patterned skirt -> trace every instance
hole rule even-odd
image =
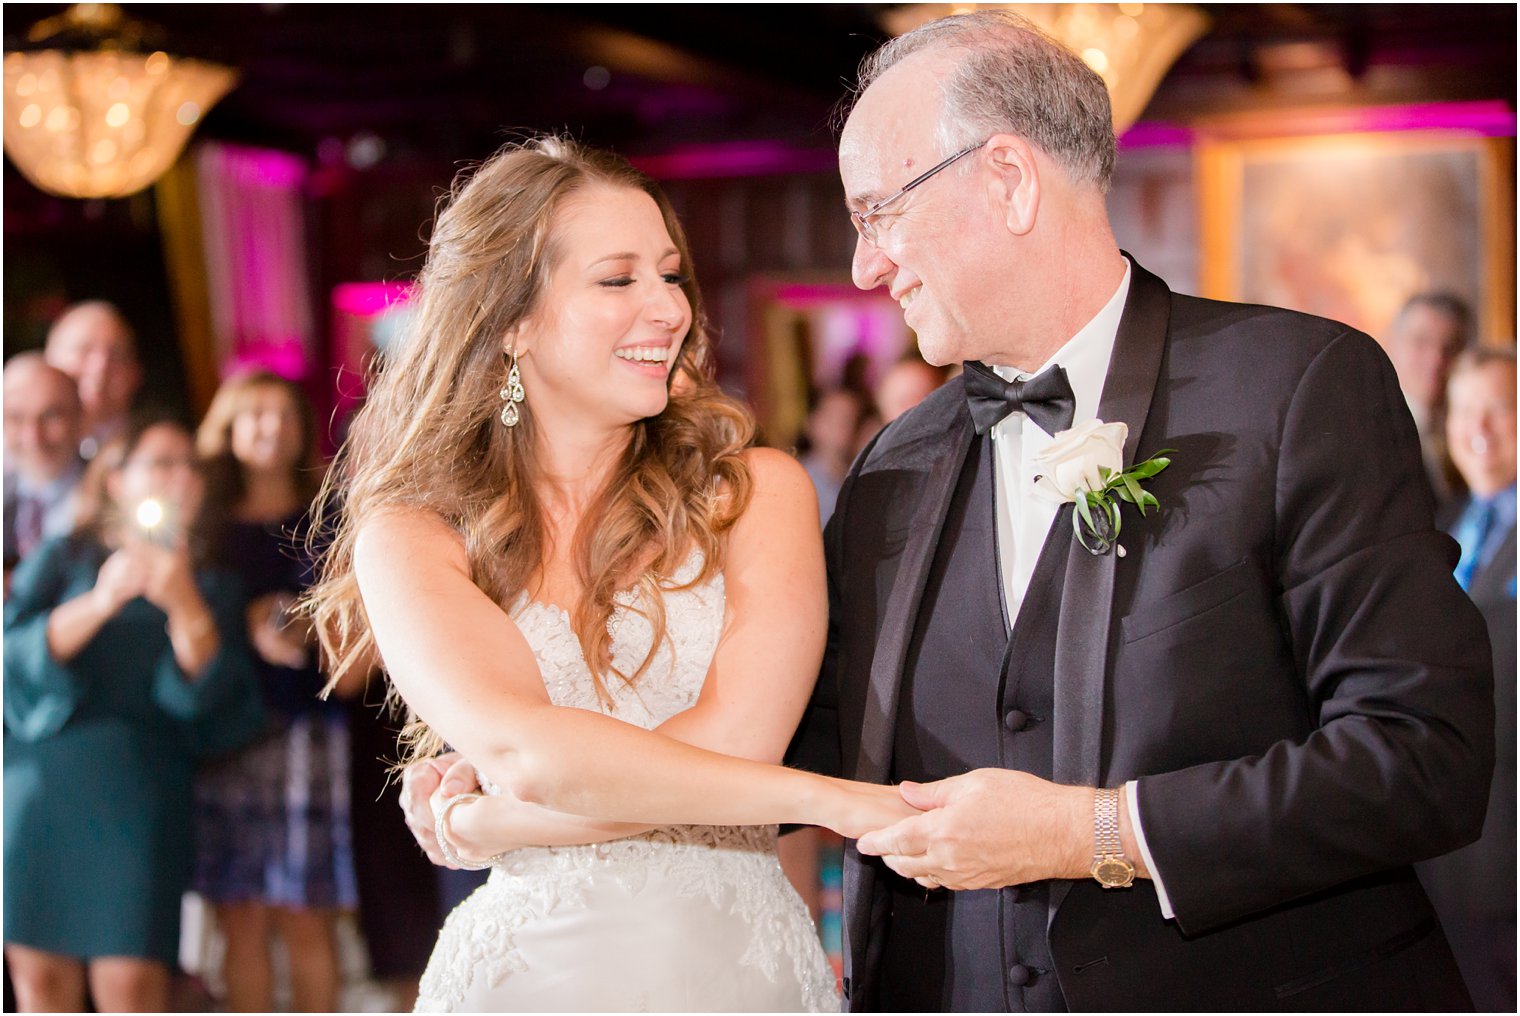
[[[268,736],[240,753],[209,766],[198,775],[196,790],[196,866],[193,889],[214,903],[256,902],[290,908],[351,908],[358,904],[351,845],[347,731],[342,714],[314,714],[297,717],[282,731]]]

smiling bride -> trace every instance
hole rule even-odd
[[[718,392],[683,232],[661,192],[622,160],[554,138],[505,149],[467,178],[438,219],[417,295],[413,331],[384,367],[343,453],[344,506],[312,605],[336,659],[379,650],[395,690],[411,709],[411,756],[426,759],[449,743],[479,773],[486,792],[439,799],[436,834],[455,863],[493,868],[488,883],[450,916],[422,983],[419,1010],[835,1010],[839,999],[813,925],[775,860],[776,822],[816,823],[853,838],[911,813],[893,789],[830,779],[777,765],[807,703],[823,652],[827,607],[815,496],[801,467],[781,453],[748,447],[754,427],[743,408]]]

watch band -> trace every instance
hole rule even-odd
[[[1109,856],[1122,855],[1122,846],[1119,834],[1119,824],[1118,809],[1120,791],[1116,788],[1100,788],[1095,791],[1094,811],[1095,856]]]
[[[1136,870],[1134,864],[1125,856],[1119,832],[1119,811],[1121,791],[1117,788],[1097,788],[1094,798],[1094,857],[1090,874],[1105,888],[1121,888],[1130,886],[1133,882]]]

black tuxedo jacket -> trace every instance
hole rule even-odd
[[[1147,484],[1162,506],[1143,519],[1126,504],[1121,542],[1128,556],[1092,556],[1073,541],[1064,589],[1031,589],[1028,595],[1061,597],[1055,672],[1055,781],[1107,787],[1138,778],[1142,824],[1177,917],[1163,920],[1151,882],[1109,892],[1090,881],[1053,883],[1048,934],[1063,993],[1071,1009],[1459,1008],[1467,1002],[1441,934],[1409,864],[1475,839],[1482,823],[1493,756],[1490,658],[1481,618],[1452,578],[1456,544],[1435,528],[1415,430],[1389,363],[1371,339],[1340,324],[1286,311],[1184,298],[1136,264],[1098,415],[1128,424],[1127,463],[1172,448],[1172,466]],[[826,535],[831,609],[829,645],[818,687],[790,756],[795,765],[881,783],[890,773],[899,682],[925,580],[973,430],[959,379],[886,428],[853,465]],[[846,990],[850,1010],[882,1008],[876,969],[887,902],[878,862],[849,848],[844,859]]]

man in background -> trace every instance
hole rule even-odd
[[[943,384],[949,375],[945,368],[928,364],[914,351],[899,359],[882,377],[875,391],[875,399],[883,424],[889,423],[920,402]]]
[[[1388,329],[1383,345],[1393,364],[1420,437],[1425,466],[1438,502],[1460,493],[1458,480],[1448,471],[1443,418],[1447,383],[1454,359],[1468,343],[1472,315],[1465,301],[1450,293],[1429,292],[1415,295],[1405,304]]]
[[[123,429],[142,381],[142,374],[133,331],[116,306],[104,301],[92,300],[73,305],[54,322],[47,336],[44,354],[47,362],[75,380],[84,412],[83,433],[79,450],[84,459],[92,458],[103,445]]]
[[[1483,834],[1476,843],[1418,866],[1419,874],[1435,906],[1478,1011],[1512,1011],[1516,1004],[1516,449],[1516,360],[1513,350],[1473,349],[1456,358],[1447,389],[1446,436],[1451,458],[1470,492],[1447,526],[1462,548],[1455,575],[1484,615],[1493,652],[1496,729],[1495,767]]]
[[[67,533],[72,526],[73,495],[84,467],[79,455],[84,413],[73,379],[45,362],[42,353],[25,352],[14,356],[4,367],[3,382],[5,456],[3,519],[4,568],[7,580],[12,567],[31,552],[43,539]]]

